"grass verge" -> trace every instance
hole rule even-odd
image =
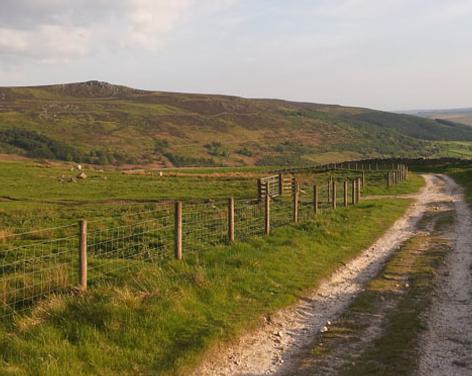
[[[364,195],[393,195],[408,194],[417,192],[419,189],[423,187],[425,183],[423,178],[419,175],[415,173],[409,172],[408,179],[396,185],[387,188],[385,179],[383,185],[377,175],[377,180],[374,180],[374,184],[367,184],[364,191]],[[366,174],[368,180],[370,175]],[[369,180],[366,181],[369,183]]]
[[[307,224],[276,229],[271,237],[257,239],[227,247],[217,247],[200,254],[187,255],[184,262],[170,262],[158,265],[149,263],[130,264],[130,273],[116,275],[112,285],[99,285],[83,296],[53,297],[38,305],[30,315],[17,317],[13,322],[4,322],[0,330],[0,363],[4,374],[19,375],[137,375],[164,375],[185,374],[213,348],[219,344],[236,339],[243,331],[256,327],[262,317],[292,303],[339,267],[373,242],[404,212],[409,202],[405,200],[380,200],[375,202],[364,202],[356,208],[341,209],[336,212],[323,214]]]

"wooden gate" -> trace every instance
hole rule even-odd
[[[258,179],[258,195],[259,199],[264,199],[268,193],[270,197],[276,197],[286,195],[291,195],[294,189],[295,180],[293,176],[287,175],[279,174]]]

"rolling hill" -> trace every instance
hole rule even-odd
[[[418,111],[411,113],[414,115],[436,120],[444,120],[467,125],[472,126],[472,108],[465,108],[461,109],[434,110]]]
[[[0,153],[12,153],[31,157],[79,161],[102,164],[157,164],[166,166],[259,165],[299,164],[367,157],[410,156],[472,156],[472,128],[464,125],[437,121],[420,117],[356,108],[268,99],[246,99],[241,97],[144,91],[97,81],[79,83],[32,87],[0,87]]]

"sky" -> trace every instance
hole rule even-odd
[[[149,90],[224,94],[359,106],[388,110],[400,110],[472,107],[472,0],[0,0],[0,86],[32,85],[97,80]]]

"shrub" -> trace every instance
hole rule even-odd
[[[210,155],[220,157],[229,157],[229,151],[219,142],[212,142],[212,143],[204,145]]]
[[[246,147],[244,147],[236,151],[236,153],[244,156],[251,157],[255,154],[254,153]]]
[[[73,147],[59,141],[50,138],[37,132],[16,128],[10,128],[12,129],[0,130],[0,143],[16,147],[23,150],[28,157],[39,158],[56,159],[68,161],[74,161],[78,162],[82,161],[85,157],[82,153]]]

